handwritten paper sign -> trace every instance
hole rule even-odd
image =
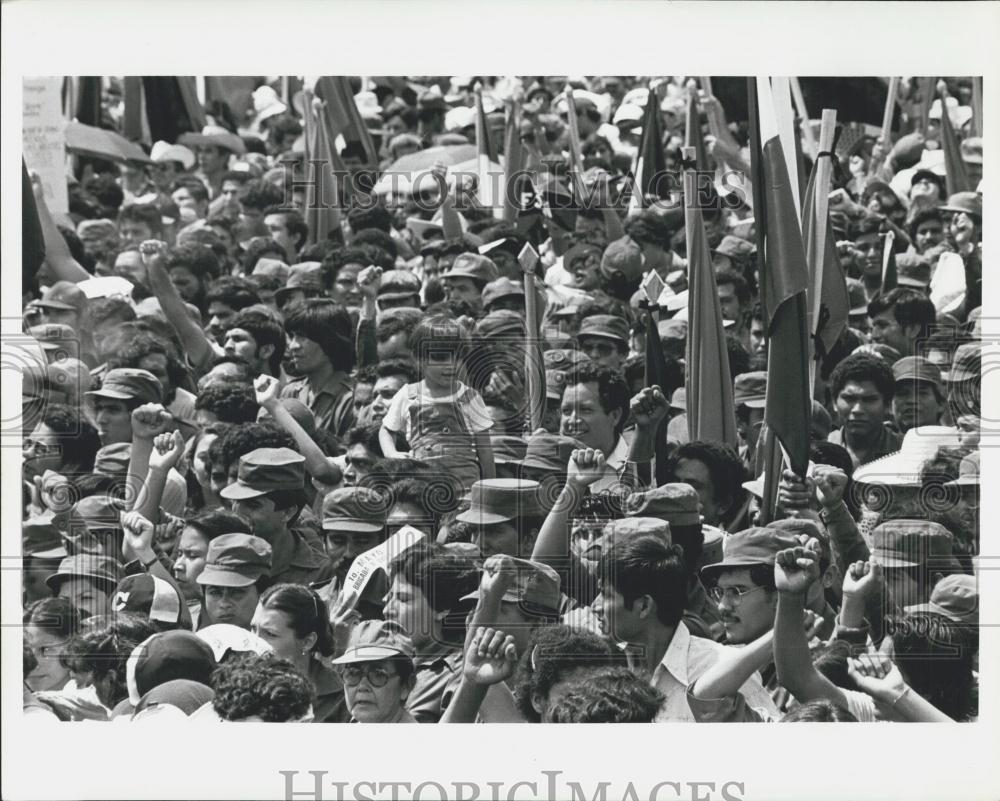
[[[51,212],[64,214],[68,212],[68,202],[66,181],[65,124],[61,108],[61,77],[42,77],[38,78],[25,78],[23,82],[23,125],[22,142],[24,159],[28,169],[39,175],[43,187],[46,202]]]

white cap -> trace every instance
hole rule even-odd
[[[191,169],[196,164],[196,158],[193,152],[188,148],[182,145],[176,144],[170,144],[165,141],[161,140],[153,144],[151,150],[150,157],[153,162],[175,161],[181,163],[185,170]]]

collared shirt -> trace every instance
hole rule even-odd
[[[308,407],[313,414],[317,429],[325,429],[339,437],[344,437],[354,423],[353,398],[353,386],[349,377],[343,374],[335,374],[317,391],[313,389],[307,378],[303,377],[292,380],[281,390],[280,398],[294,398]]]
[[[311,547],[297,531],[291,529],[289,533],[295,542],[289,558],[287,564],[274,566],[271,575],[271,584],[289,583],[307,586],[313,583],[322,581],[327,577],[326,572],[332,573],[332,568],[324,555]]]
[[[620,485],[625,484],[631,489],[636,486],[636,478],[633,464],[628,459],[630,444],[623,435],[619,435],[614,447],[605,460],[604,475],[591,486],[591,492],[596,493],[612,491]]]
[[[415,682],[406,702],[407,711],[419,722],[438,722],[446,710],[461,680],[464,657],[463,651],[442,644],[427,653],[419,654],[414,658],[415,672]]]
[[[684,623],[679,622],[665,654],[653,673],[650,683],[664,695],[665,699],[654,722],[692,722],[696,719],[687,701],[687,688],[710,668],[728,646],[700,637],[693,637]],[[776,715],[777,711],[769,695],[763,686],[758,676],[753,676],[740,689],[751,708],[764,710],[771,715]]]
[[[843,446],[850,455],[855,468],[898,451],[901,449],[903,437],[886,425],[882,425],[878,441],[869,449],[862,460],[844,438],[843,428],[834,431],[828,436],[827,441]]]

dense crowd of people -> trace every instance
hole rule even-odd
[[[904,113],[918,82],[902,82],[903,122],[893,144],[847,119],[835,150],[829,220],[850,303],[847,325],[817,365],[807,474],[783,470],[770,514],[761,450],[768,393],[768,334],[751,200],[721,181],[703,213],[732,379],[738,446],[689,437],[686,379],[689,269],[683,203],[627,201],[649,114],[658,115],[667,169],[687,167],[678,150],[695,134],[706,147],[711,175],[751,160],[746,123],[726,121],[720,101],[682,78],[599,77],[472,78],[353,81],[354,103],[366,136],[331,143],[344,169],[339,210],[315,209],[310,191],[309,95],[261,78],[245,109],[215,101],[204,129],[152,144],[143,163],[74,156],[67,215],[49,210],[40,182],[33,189],[46,260],[24,281],[23,498],[24,713],[35,720],[137,722],[155,717],[280,722],[970,721],[977,718],[982,132],[974,130],[970,81],[948,78],[926,121]],[[510,214],[475,201],[476,158],[488,138],[499,160],[511,146],[504,106],[519,103],[518,148],[530,154],[534,180]],[[957,135],[968,189],[949,193],[946,131]],[[122,99],[117,79],[103,81],[103,124],[121,125]],[[599,208],[566,202],[581,187],[606,186],[616,201]],[[661,378],[647,380],[647,349],[657,340],[663,352]],[[411,180],[415,164],[442,179],[426,185]],[[651,300],[640,288],[654,272],[663,292]]]

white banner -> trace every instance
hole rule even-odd
[[[425,537],[424,533],[410,526],[405,526],[381,544],[359,555],[348,570],[341,593],[342,603],[347,600],[353,606],[361,596],[363,591],[375,573],[380,570],[387,573],[391,561]]]
[[[23,82],[23,128],[22,139],[24,160],[28,169],[38,174],[44,190],[45,200],[51,213],[68,214],[68,204],[66,174],[65,129],[66,121],[62,113],[61,95],[62,77],[42,77],[38,78],[25,78]]]

